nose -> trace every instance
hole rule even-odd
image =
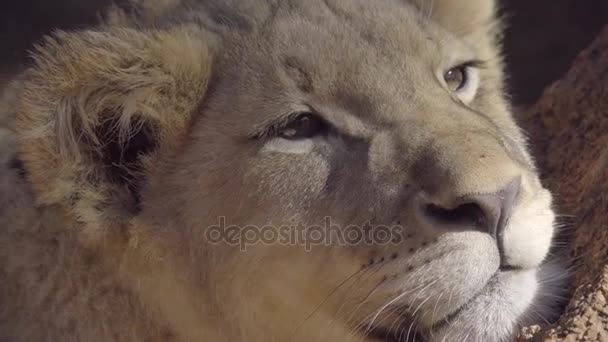
[[[442,200],[423,199],[418,207],[419,213],[426,223],[436,228],[444,230],[477,230],[486,232],[495,238],[502,252],[502,237],[510,217],[520,189],[521,179],[517,177],[497,192],[488,194],[476,194],[464,196],[453,195],[443,196]]]

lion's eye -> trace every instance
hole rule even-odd
[[[290,122],[279,131],[279,137],[290,140],[295,140],[311,138],[320,134],[322,134],[326,127],[326,125],[322,118],[312,113],[303,113],[298,115]]]
[[[450,91],[457,92],[463,89],[467,85],[468,79],[467,70],[467,66],[462,65],[457,67],[450,69],[444,74],[444,79]]]
[[[443,81],[449,92],[466,104],[469,104],[476,96],[480,83],[479,69],[484,67],[485,62],[477,60],[470,61],[451,68],[443,73]]]

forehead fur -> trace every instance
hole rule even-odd
[[[316,96],[315,102],[333,102],[354,115],[363,112],[397,113],[410,105],[416,92],[438,92],[435,76],[436,70],[450,67],[469,60],[484,60],[489,67],[484,72],[498,88],[487,93],[500,94],[501,75],[500,60],[495,48],[495,37],[490,25],[483,24],[485,19],[478,19],[467,33],[450,31],[446,27],[452,24],[442,16],[433,21],[426,10],[407,1],[387,0],[372,1],[354,0],[312,0],[308,1],[287,1],[276,3],[271,1],[222,3],[213,1],[200,4],[199,20],[222,36],[223,47],[214,67],[220,76],[216,77],[216,84],[225,98],[219,102],[258,108],[258,114],[270,105],[294,102],[294,93],[306,93]],[[471,32],[482,38],[470,45],[468,38]],[[221,18],[208,13],[222,13]],[[235,97],[241,97],[243,101],[234,101]],[[247,112],[246,107],[236,112]],[[429,70],[426,74],[419,70]]]
[[[435,67],[448,55],[457,55],[460,51],[462,60],[448,62],[463,62],[467,59],[483,60],[488,63],[492,79],[501,84],[501,59],[497,47],[498,22],[494,16],[495,6],[492,0],[458,3],[442,0],[431,1],[411,0],[312,0],[308,1],[290,0],[258,0],[252,1],[230,0],[189,1],[185,0],[155,0],[161,3],[162,12],[148,10],[152,1],[131,0],[140,15],[136,26],[168,27],[191,22],[219,35],[224,47],[224,56],[216,60],[213,69],[242,76],[249,79],[248,89],[255,85],[276,66],[287,66],[288,76],[295,77],[299,87],[310,88],[314,76],[305,72],[322,75],[323,83],[328,84],[339,78],[351,84],[364,84],[375,81],[386,83],[381,76],[405,79],[414,75],[397,75],[416,60],[431,60]],[[365,73],[378,76],[367,78]]]

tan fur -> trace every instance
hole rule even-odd
[[[93,32],[81,34],[60,33],[54,38],[50,38],[35,57],[38,67],[30,72],[21,96],[32,101],[22,101],[17,109],[21,114],[18,128],[23,147],[22,158],[28,169],[41,170],[32,172],[31,183],[38,196],[39,205],[62,205],[71,201],[67,196],[80,198],[73,203],[71,213],[80,222],[85,223],[83,230],[85,235],[94,234],[90,239],[99,239],[100,230],[112,228],[120,214],[111,210],[122,210],[130,205],[115,197],[115,190],[101,185],[90,185],[91,180],[100,177],[95,169],[87,170],[90,156],[83,155],[101,148],[104,143],[93,130],[111,115],[119,116],[114,128],[118,141],[126,141],[141,129],[142,121],[153,122],[159,130],[154,133],[161,149],[142,162],[154,167],[179,144],[184,130],[189,125],[193,108],[203,95],[209,75],[210,58],[207,46],[192,37],[197,34],[182,27],[171,31],[145,34],[126,29],[107,32]],[[102,213],[108,217],[98,217],[98,213],[89,209],[98,205],[112,205],[111,209]],[[87,136],[87,146],[82,146],[82,138]],[[179,60],[171,59],[175,52],[180,56]],[[170,110],[174,115],[163,115]]]
[[[130,8],[113,8],[105,23],[94,30],[55,34],[34,50],[34,65],[6,89],[0,112],[0,161],[9,166],[0,171],[0,341],[66,340],[85,341],[131,340],[222,341],[369,341],[375,337],[368,327],[393,332],[403,340],[417,334],[433,340],[507,340],[534,299],[552,234],[551,196],[542,186],[505,99],[493,1],[472,1],[457,7],[453,1],[399,1],[395,0],[223,1],[133,1]],[[327,216],[339,227],[364,224],[405,225],[407,234],[393,244],[318,245],[309,251],[298,245],[258,243],[241,252],[239,246],[210,242],[207,232],[222,217],[238,227],[301,223],[307,226],[322,224]],[[420,196],[451,209],[460,198],[498,192],[515,179],[522,182],[501,255],[492,234],[472,227],[447,231],[421,221],[418,214]],[[290,114],[315,110],[340,131],[300,143],[285,141],[262,129]],[[486,62],[478,71],[479,89],[468,104],[441,84],[443,71],[472,59]],[[510,263],[520,271],[498,270],[501,262]],[[23,161],[24,175],[11,161]]]

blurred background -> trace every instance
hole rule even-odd
[[[608,23],[608,0],[502,0],[501,14],[507,18],[508,27],[505,38],[505,48],[509,78],[509,88],[516,105],[527,105],[534,102],[540,95],[544,87],[560,77],[568,68],[574,57],[591,42],[598,31]],[[95,22],[100,11],[110,4],[112,0],[3,0],[0,8],[0,80],[15,72],[27,59],[27,49],[44,34],[56,29],[74,29],[83,28]]]

